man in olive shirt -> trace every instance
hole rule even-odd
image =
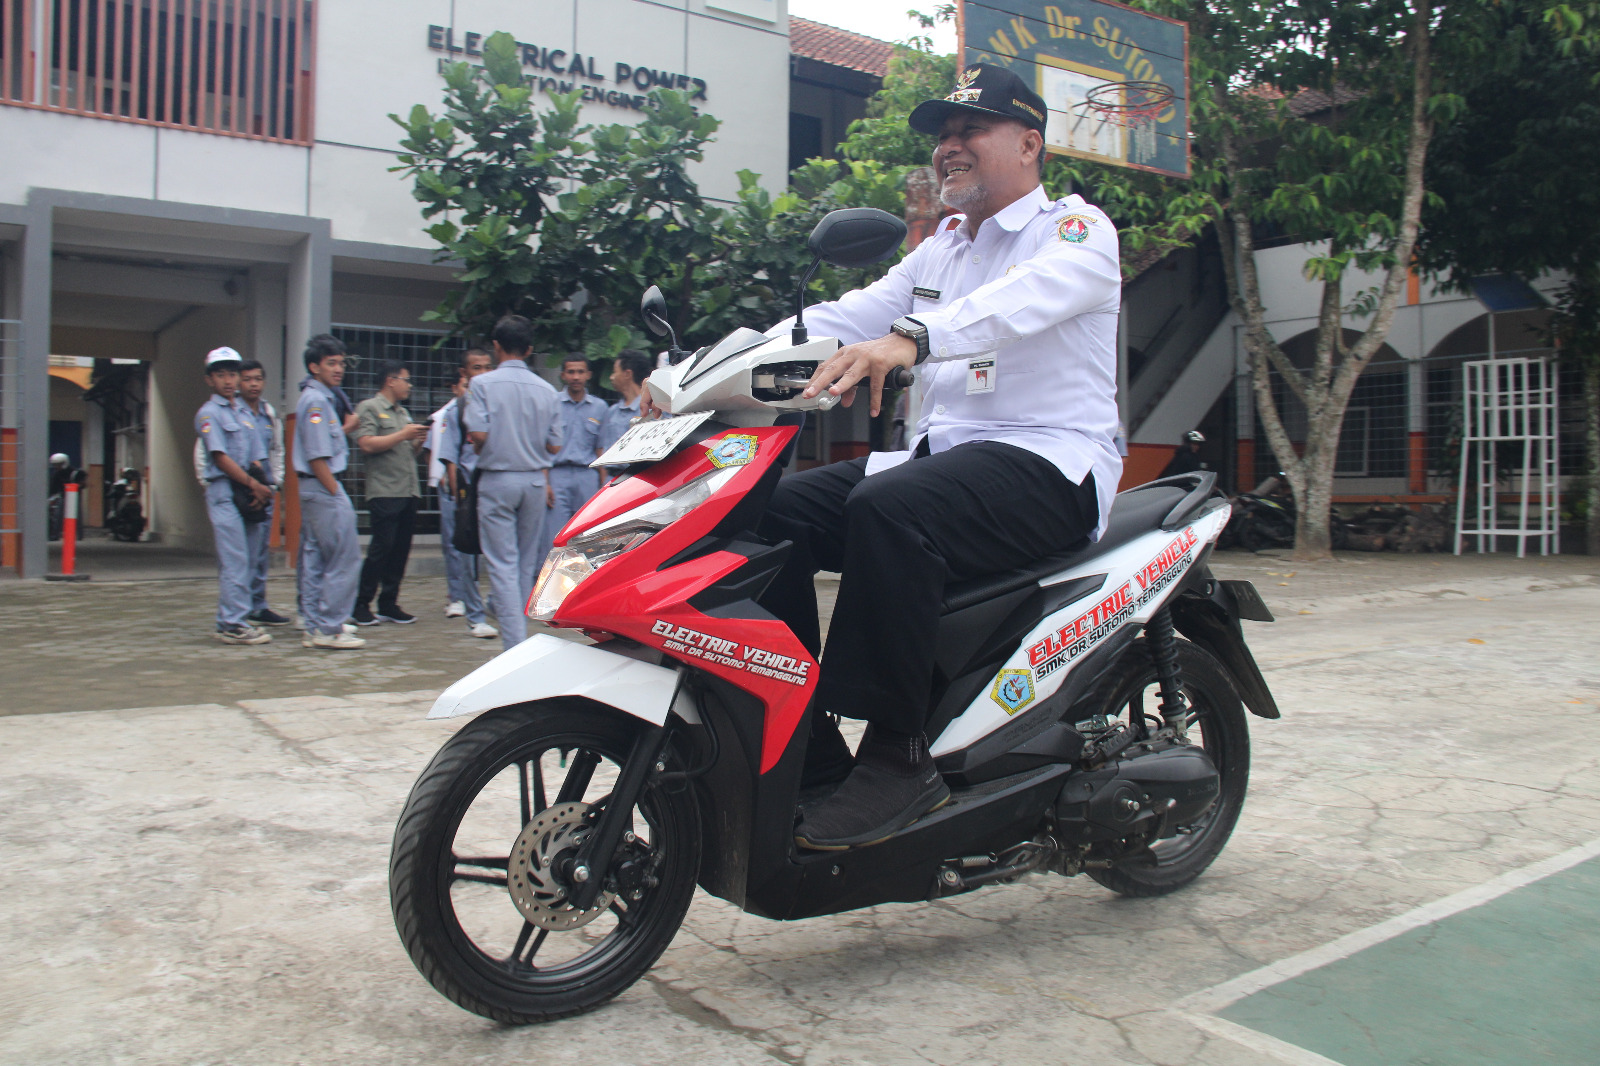
[[[357,405],[356,443],[365,456],[365,496],[369,515],[371,535],[352,618],[357,625],[376,625],[380,620],[407,625],[416,619],[396,602],[406,567],[420,498],[416,451],[427,435],[428,425],[414,422],[403,404],[411,393],[410,370],[398,363],[387,363],[381,369],[382,386],[377,395]],[[374,593],[378,596],[376,614],[370,609]]]

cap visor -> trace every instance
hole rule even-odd
[[[967,112],[1021,122],[1016,116],[970,104],[958,103],[946,100],[928,100],[918,105],[908,117],[908,123],[915,132],[937,136],[945,121],[952,113]]]

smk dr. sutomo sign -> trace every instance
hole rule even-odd
[[[706,100],[708,86],[705,80],[680,73],[623,62],[608,65],[578,51],[555,48],[517,41],[518,55],[523,67],[535,72],[535,88],[544,93],[568,93],[581,88],[585,102],[643,111],[650,105],[646,94],[652,89],[667,88],[689,93],[692,100]],[[459,34],[451,27],[429,25],[427,33],[428,48],[445,54],[439,64],[481,59],[483,43],[489,35],[470,31]]]

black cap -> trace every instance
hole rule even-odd
[[[944,99],[924,101],[913,110],[908,121],[913,130],[936,136],[949,114],[960,111],[994,115],[1017,121],[1043,134],[1046,123],[1046,106],[1042,98],[1012,71],[989,64],[979,64],[963,70],[953,91]]]

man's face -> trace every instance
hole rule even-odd
[[[1020,196],[1012,190],[1029,178],[1028,189],[1036,182],[1036,169],[1030,174],[1026,167],[1036,167],[1035,157],[1028,155],[1028,138],[1038,136],[1018,122],[1000,117],[957,111],[947,117],[939,133],[932,160],[940,185],[940,197],[944,204],[958,210],[966,210],[985,205],[991,197],[1004,197],[1001,207]]]
[[[259,400],[264,390],[264,369],[252,369],[239,373],[239,393],[247,402],[254,404]]]
[[[331,387],[337,387],[341,385],[345,373],[346,357],[342,354],[325,356],[318,362],[310,364],[308,368],[312,376],[324,385]]]
[[[620,392],[626,387],[638,384],[633,381],[633,374],[624,368],[620,360],[614,360],[610,371],[609,380],[613,390]]]
[[[568,361],[562,365],[561,378],[564,385],[569,391],[576,393],[583,390],[592,376],[591,372],[585,363],[576,361]]]
[[[207,372],[206,377],[209,385],[214,393],[231,400],[238,392],[240,381],[240,372],[234,369],[218,369]]]
[[[492,359],[488,353],[475,352],[467,355],[464,364],[466,372],[468,378],[475,377],[488,371],[491,367]]]
[[[386,386],[397,403],[403,403],[408,399],[411,392],[411,382],[408,370],[403,370],[387,379]]]
[[[458,373],[457,377],[451,386],[452,395],[458,399],[466,395],[468,391],[468,375],[463,371]]]

